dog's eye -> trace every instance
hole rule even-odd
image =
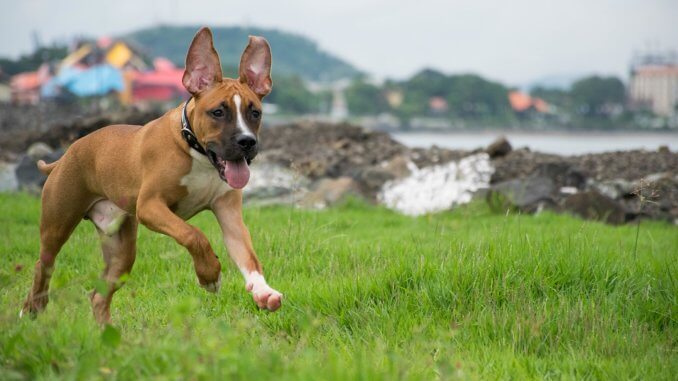
[[[259,119],[261,116],[261,112],[258,110],[253,110],[252,109],[251,114],[254,119]]]
[[[211,111],[212,116],[216,118],[220,118],[224,116],[225,114],[223,110],[221,109],[216,109]]]

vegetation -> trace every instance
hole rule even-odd
[[[348,108],[353,115],[376,115],[380,113],[390,111],[390,109],[384,93],[380,87],[367,82],[361,78],[355,78],[346,90],[345,93]]]
[[[489,81],[479,76],[471,74],[455,75],[447,75],[434,70],[426,69],[404,81],[389,81],[381,88],[358,79],[347,89],[347,97],[349,109],[353,114],[376,114],[382,112],[392,112],[404,119],[419,116],[432,116],[452,118],[483,119],[504,118],[510,115],[510,108],[507,95],[509,90],[500,83]],[[390,106],[386,99],[386,92],[397,92],[402,94],[403,98],[402,104]],[[444,102],[446,106],[440,109],[432,109],[429,102],[433,98],[438,98]]]
[[[0,374],[3,379],[350,379],[674,379],[678,371],[678,274],[675,256],[678,249],[676,226],[644,222],[634,255],[635,226],[614,227],[546,213],[535,216],[492,215],[479,203],[451,212],[416,218],[405,217],[383,209],[353,203],[325,211],[304,211],[287,207],[248,208],[245,216],[271,284],[286,293],[283,308],[274,314],[258,311],[245,291],[240,274],[228,262],[214,218],[205,213],[190,221],[207,233],[224,265],[224,283],[219,294],[209,294],[197,286],[189,255],[169,238],[140,229],[136,267],[113,303],[114,325],[101,329],[94,324],[87,297],[102,267],[95,230],[87,221],[79,226],[59,257],[52,281],[50,306],[35,320],[16,318],[32,279],[32,264],[37,259],[39,200],[25,195],[0,195],[0,296]]]
[[[509,103],[508,94],[512,89],[498,82],[494,82],[474,74],[449,75],[430,69],[425,69],[405,81],[388,81],[381,87],[370,84],[359,78],[355,80],[347,90],[348,107],[352,114],[361,115],[374,115],[384,112],[394,113],[406,122],[411,118],[425,116],[456,120],[464,120],[478,122],[488,122],[505,127],[517,124],[521,127],[528,127],[533,124],[543,127],[606,128],[634,127],[634,117],[643,114],[625,109],[626,97],[626,87],[619,78],[594,76],[582,78],[574,83],[569,90],[538,87],[532,89],[530,96],[546,101],[549,106],[548,113],[542,114],[531,110],[518,112],[513,110]],[[395,104],[387,102],[388,94],[395,92],[402,95],[402,102]],[[438,106],[433,105],[434,100]]]
[[[274,77],[285,76],[298,76],[307,80],[326,81],[349,77],[359,74],[358,70],[340,59],[320,49],[316,43],[302,36],[273,29],[233,27],[213,27],[214,43],[223,65],[227,67],[238,68],[241,53],[246,46],[249,35],[260,35],[265,37],[270,43],[274,59],[272,71]],[[123,37],[139,45],[149,56],[165,56],[179,66],[183,66],[187,49],[199,26],[159,26],[134,32]]]
[[[62,59],[66,56],[68,51],[66,46],[55,44],[41,47],[29,54],[23,55],[17,59],[0,58],[0,79],[1,81],[3,76],[11,76],[23,72],[36,70],[44,63]]]
[[[295,76],[287,77],[283,76],[278,78],[274,78],[272,92],[266,98],[266,102],[272,103],[277,105],[281,108],[281,112],[291,114],[308,114],[317,113],[321,107],[319,98],[309,91],[300,77]]]
[[[626,98],[626,91],[625,86],[621,80],[615,77],[603,77],[593,76],[580,79],[573,84],[570,92],[573,102],[579,113],[589,117],[605,117],[610,116],[614,107],[622,108]]]

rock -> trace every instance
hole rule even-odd
[[[27,155],[23,155],[15,169],[15,173],[20,190],[36,193],[40,193],[43,185],[47,178],[47,177],[40,172],[37,167],[36,160]],[[49,163],[56,161],[62,156],[63,151],[59,150],[60,151],[55,151],[40,158]]]
[[[394,178],[403,178],[410,175],[413,169],[416,169],[416,165],[409,160],[409,158],[404,155],[398,155],[386,162],[382,162],[382,167],[394,175]]]
[[[31,144],[38,141],[43,142],[51,147],[58,147],[70,144],[76,139],[94,131],[99,128],[113,124],[146,124],[164,113],[160,108],[147,111],[140,111],[133,108],[117,111],[83,107],[80,103],[66,104],[59,104],[52,102],[43,102],[34,106],[21,106],[0,103],[0,155],[0,159],[7,160],[15,160],[23,154]]]
[[[327,177],[336,178],[348,176],[356,178],[367,167],[377,166],[384,161],[388,161],[399,155],[407,154],[409,149],[391,138],[387,133],[370,131],[360,127],[346,124],[331,124],[315,122],[301,122],[293,124],[274,127],[267,129],[261,136],[262,150],[267,160],[290,168],[313,180]]]
[[[492,185],[487,195],[486,199],[491,208],[496,211],[502,213],[509,209],[516,209],[528,213],[534,213],[540,211],[545,208],[554,208],[557,204],[554,198],[558,189],[550,178],[546,177],[530,177],[522,179],[515,179]]]
[[[557,162],[565,160],[557,155],[545,154],[537,152],[532,152],[524,148],[511,151],[503,157],[494,158],[493,163],[495,170],[490,183],[494,184],[519,178],[524,178],[533,174],[538,166],[543,163]]]
[[[438,164],[444,164],[453,161],[458,161],[472,154],[470,151],[462,150],[453,150],[442,148],[434,145],[428,148],[412,148],[410,155],[410,159],[418,168],[422,168]]]
[[[365,193],[369,195],[375,195],[385,183],[396,178],[394,174],[388,170],[379,166],[371,166],[360,171],[356,178],[360,186],[360,189]]]
[[[599,181],[615,179],[622,179],[632,181],[643,177],[649,174],[663,172],[670,172],[674,173],[678,167],[678,152],[664,152],[637,150],[630,151],[609,152],[594,154],[589,154],[567,158],[571,162],[586,172],[590,178]]]
[[[634,184],[629,181],[622,179],[613,179],[615,180],[599,181],[591,181],[588,186],[589,189],[594,190],[612,199],[619,199],[626,196],[631,195],[634,191]]]
[[[551,179],[558,188],[567,187],[573,187],[580,190],[585,188],[587,179],[584,173],[578,169],[572,164],[565,161],[557,161],[551,162],[541,163],[537,165],[531,176],[536,177],[547,177]]]
[[[388,182],[384,185],[378,197],[379,201],[388,207],[409,215],[418,215],[447,210],[457,205],[469,202],[475,193],[488,187],[493,168],[489,157],[485,152],[469,156],[459,161],[419,169],[414,167],[410,176],[400,179]]]
[[[301,202],[302,206],[314,208],[323,208],[337,203],[344,200],[349,196],[360,196],[357,183],[351,177],[341,177],[334,179],[322,179],[317,182],[316,183],[313,190],[305,195]]]
[[[648,175],[644,178],[633,182],[633,190],[631,194],[626,195],[619,200],[627,210],[631,211],[638,217],[672,221],[678,219],[678,175],[672,175],[668,173]]]
[[[635,182],[637,187],[640,186],[639,182],[643,182],[652,184],[653,183],[659,182],[665,179],[670,178],[672,177],[670,172],[662,172],[660,173],[655,173],[644,176],[641,180]]]
[[[624,207],[618,202],[596,191],[588,191],[568,196],[562,203],[562,210],[571,213],[585,219],[601,221],[616,225],[625,223],[627,220],[627,213]]]
[[[41,142],[36,142],[31,145],[27,150],[26,155],[35,161],[42,159],[53,153],[53,149],[46,144]]]
[[[250,168],[251,172],[250,180],[244,191],[246,201],[253,201],[259,203],[293,203],[297,201],[301,193],[304,193],[309,184],[309,180],[303,176],[279,165],[255,161]]]
[[[15,171],[16,166],[15,164],[0,162],[0,192],[10,192],[18,190],[18,182]]]
[[[512,151],[512,147],[510,143],[505,136],[500,136],[485,149],[485,151],[490,157],[492,159],[504,156]]]

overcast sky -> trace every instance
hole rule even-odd
[[[678,50],[678,0],[488,0],[440,1],[347,0],[339,1],[305,0],[242,1],[238,0],[59,0],[0,0],[2,12],[0,19],[0,55],[16,56],[31,50],[34,30],[44,43],[77,35],[114,35],[159,23],[189,25],[245,25],[277,28],[305,35],[317,41],[322,48],[379,77],[404,78],[424,67],[432,67],[448,73],[474,72],[514,85],[520,85],[546,76],[594,73],[619,75],[626,79],[630,57],[634,51],[649,46]]]

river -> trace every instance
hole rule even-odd
[[[472,150],[481,147],[485,147],[501,135],[505,135],[511,143],[514,148],[527,147],[534,151],[564,155],[573,155],[635,149],[656,150],[662,145],[666,145],[673,151],[678,151],[678,132],[531,132],[493,131],[471,132],[465,131],[440,133],[436,132],[397,132],[391,134],[396,140],[410,147],[429,147],[435,144],[440,147],[454,149]]]

